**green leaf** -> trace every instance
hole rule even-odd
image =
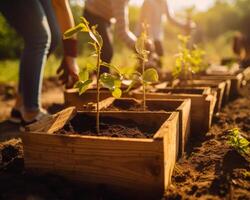
[[[100,47],[101,49],[103,46],[103,40],[101,36],[97,30],[95,29],[97,29],[97,25],[92,27],[92,32],[94,33],[96,40],[97,40]]]
[[[103,73],[102,75],[101,73],[100,80],[100,81],[103,86],[103,87],[108,88],[108,89],[113,91],[115,88],[115,80],[116,80],[112,75],[107,73]]]
[[[75,88],[78,88],[79,94],[80,95],[84,93],[88,88],[89,86],[92,82],[92,80],[88,80],[84,81],[79,81],[75,84]]]
[[[82,23],[81,23],[76,26],[68,30],[64,33],[64,39],[66,39],[70,38],[75,34],[81,31],[87,32],[85,31],[87,30],[85,25]]]
[[[121,80],[112,75],[107,73],[103,73],[100,77],[100,81],[103,86],[104,87],[109,89],[112,93],[112,95],[116,98],[120,98],[122,94],[122,92],[120,88],[121,86]]]
[[[146,70],[145,71],[142,76],[143,81],[149,83],[151,83],[158,82],[159,78],[157,71],[153,68],[150,68]]]
[[[87,68],[84,68],[79,74],[79,76],[80,80],[85,82],[86,81],[89,79],[89,73]]]
[[[109,63],[107,63],[103,61],[102,60],[101,65],[106,67],[112,70],[113,70],[120,75],[121,75],[121,73],[119,69],[115,66]]]
[[[120,88],[115,88],[112,92],[112,96],[116,98],[120,98],[122,96],[122,92]]]

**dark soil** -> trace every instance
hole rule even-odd
[[[133,120],[124,120],[111,117],[100,117],[100,133],[96,134],[96,118],[91,116],[88,116],[83,114],[79,114],[73,118],[68,125],[67,125],[61,130],[55,133],[58,134],[76,134],[92,136],[104,136],[111,137],[134,138],[152,138],[153,136],[157,131],[158,127],[151,127],[143,126],[134,122]]]
[[[250,139],[250,84],[242,91],[242,96],[228,104],[219,115],[214,120],[214,124],[208,133],[203,138],[191,138],[187,154],[177,162],[172,179],[172,184],[165,194],[165,199],[239,199],[241,200],[250,199],[250,165],[247,156],[242,156],[227,144],[227,140],[228,130],[237,127],[241,130],[248,139]],[[20,139],[10,139],[10,134],[7,135],[5,141],[3,140],[5,136],[2,131],[1,122],[0,125],[0,184],[0,200],[24,200],[28,199],[45,200],[70,199],[103,200],[122,199],[119,195],[108,192],[104,186],[98,186],[95,188],[89,188],[78,183],[74,183],[57,176],[48,174],[41,176],[29,173],[24,168],[22,143]],[[124,198],[127,199],[136,199],[134,198]]]

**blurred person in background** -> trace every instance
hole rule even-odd
[[[18,93],[15,105],[11,112],[10,120],[13,122],[20,123],[22,127],[39,120],[48,115],[46,111],[41,106],[40,97],[43,75],[43,69],[47,58],[50,53],[54,51],[60,39],[62,39],[62,33],[74,26],[74,23],[68,0],[1,0],[0,5],[0,11],[10,24],[24,40],[24,49],[21,56],[19,72],[19,82]],[[72,86],[73,83],[78,80],[78,67],[76,62],[77,46],[76,37],[68,40],[63,40],[63,45],[64,53],[62,62],[58,70],[60,80],[68,86]]]
[[[140,13],[140,16],[138,26],[138,31],[139,35],[140,33],[143,29],[142,24],[146,24],[147,26],[147,30],[149,38],[153,41],[155,47],[155,51],[158,56],[158,57],[162,57],[164,54],[163,42],[164,34],[164,26],[163,22],[164,16],[173,24],[183,29],[188,33],[189,33],[191,29],[195,28],[195,23],[190,20],[191,19],[181,21],[176,19],[174,13],[170,8],[168,4],[167,0],[144,0]]]
[[[103,38],[103,47],[101,57],[102,60],[108,63],[110,63],[113,56],[112,37],[111,28],[111,24],[115,22],[115,32],[118,36],[118,38],[124,42],[130,49],[135,49],[135,43],[137,39],[134,33],[132,33],[129,29],[128,8],[128,4],[129,0],[86,0],[84,11],[84,17],[89,21],[91,26],[94,25],[98,25],[97,30]],[[153,45],[148,41],[147,47],[149,51],[153,51]],[[105,67],[101,67],[101,72],[107,72],[110,70]]]
[[[249,67],[250,65],[250,37],[242,33],[238,32],[234,35],[233,42],[233,51],[237,56],[239,60],[240,64],[240,67],[245,68]]]

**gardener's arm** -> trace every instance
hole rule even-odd
[[[165,13],[167,17],[170,22],[178,27],[185,29],[189,28],[190,29],[194,28],[195,24],[192,22],[188,22],[185,20],[177,20],[175,19],[175,15],[173,11],[169,6],[167,2],[168,1],[162,1],[164,2],[163,4],[165,5],[162,5],[164,8]]]
[[[115,19],[116,19],[115,31],[119,38],[124,41],[129,48],[134,49],[137,38],[129,29],[128,10],[128,5],[127,1],[121,0],[116,0],[114,1],[110,1],[112,2],[111,4]]]
[[[58,70],[58,73],[62,73],[60,76],[60,81],[61,79],[63,83],[65,83],[67,87],[72,87],[74,83],[78,80],[78,66],[76,62],[77,52],[77,40],[75,35],[71,38],[63,41],[64,57],[62,62]],[[52,2],[58,21],[61,30],[62,36],[63,38],[63,33],[67,30],[71,28],[75,25],[73,17],[68,0],[52,0]]]

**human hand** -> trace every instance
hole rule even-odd
[[[62,62],[57,71],[57,73],[59,76],[59,80],[61,80],[63,85],[64,83],[66,87],[67,88],[72,88],[74,85],[79,79],[78,75],[79,73],[79,69],[78,65],[76,61],[76,58],[69,56],[64,56]]]

